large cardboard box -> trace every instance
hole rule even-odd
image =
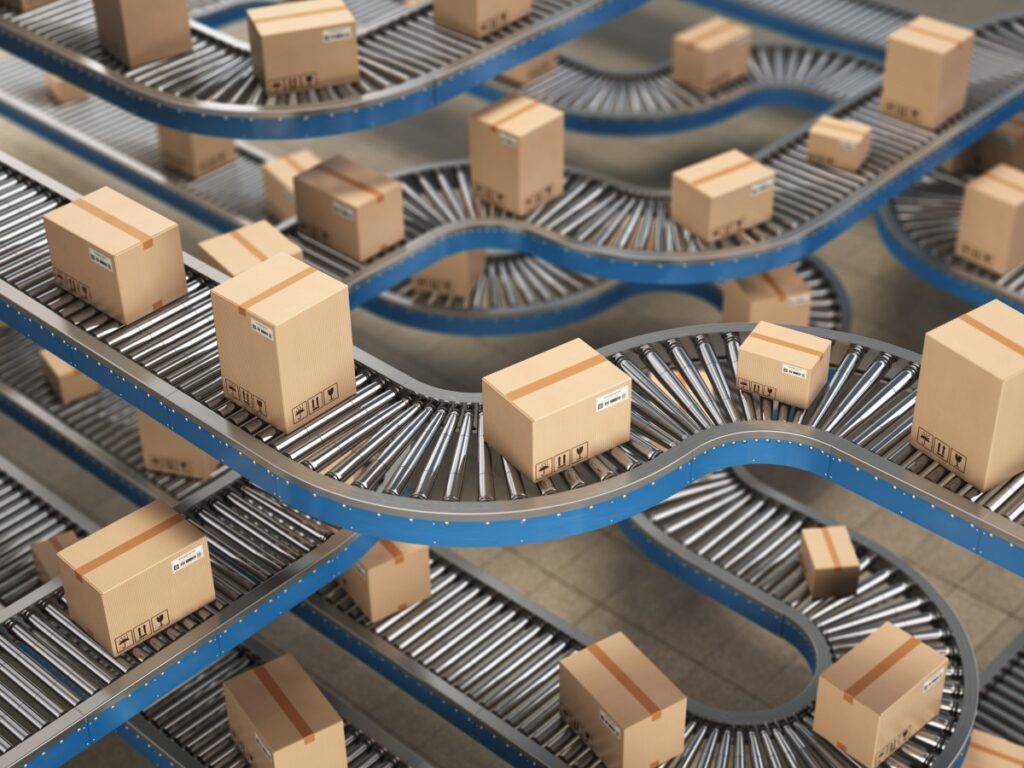
[[[740,346],[737,370],[738,389],[800,408],[808,408],[827,380],[831,351],[831,340],[766,322],[759,322]]]
[[[436,24],[452,29],[475,38],[483,38],[530,14],[532,10],[532,0],[434,0],[434,19]]]
[[[60,570],[71,618],[91,637],[113,655],[120,655],[214,600],[215,596],[207,539],[205,535],[164,502],[152,502],[58,552]]]
[[[982,171],[1004,163],[1024,171],[1024,112],[1002,124],[977,144],[977,151]]]
[[[702,92],[709,92],[747,76],[752,40],[752,30],[744,24],[719,16],[715,16],[679,32],[673,37],[673,79],[684,86]]]
[[[290,432],[334,407],[355,392],[355,375],[347,285],[289,256],[279,254],[212,289],[211,297],[225,396],[283,432]]]
[[[503,82],[517,87],[521,87],[554,70],[558,64],[558,50],[550,50],[503,73],[498,79]]]
[[[1024,765],[1024,746],[987,732],[976,729],[972,732],[970,744],[961,768],[1019,768]]]
[[[54,75],[48,73],[44,73],[45,86],[50,99],[57,104],[62,104],[84,100],[89,94],[85,91],[70,83]]]
[[[49,384],[61,403],[66,404],[88,397],[99,392],[100,388],[96,382],[71,365],[47,350],[40,349],[39,354],[43,368],[43,372]]]
[[[363,262],[387,250],[405,238],[402,184],[372,169],[353,162],[341,156],[336,156],[297,176],[295,188],[299,230],[304,234],[345,255]]]
[[[672,174],[671,193],[671,218],[706,241],[716,241],[770,220],[773,214],[775,179],[775,171],[738,150],[730,150],[714,157],[677,170]]]
[[[429,597],[431,593],[429,548],[422,545],[380,540],[350,569],[343,574],[340,580],[345,590],[371,622],[378,622]]]
[[[57,553],[80,539],[74,531],[68,530],[47,539],[33,543],[31,548],[32,555],[39,580],[44,583],[60,575],[60,566]]]
[[[560,110],[525,96],[512,96],[471,115],[469,130],[470,160],[473,192],[481,200],[518,215],[523,215],[563,193],[564,189],[565,161],[565,140],[564,115]]]
[[[757,322],[764,321],[785,325],[810,325],[813,292],[793,265],[786,265],[775,270],[724,282],[721,286],[723,306],[722,322]]]
[[[166,167],[187,178],[194,179],[232,162],[236,157],[234,142],[229,138],[189,133],[162,126],[157,126],[161,160]]]
[[[608,768],[646,768],[659,765],[683,752],[687,702],[686,696],[620,631],[562,659],[559,666],[559,698],[562,717]]]
[[[1024,171],[1002,163],[966,184],[955,249],[956,255],[999,275],[1005,274],[1024,263]]]
[[[137,430],[141,446],[145,468],[151,471],[202,480],[206,479],[220,466],[219,462],[208,455],[190,442],[143,413],[136,411]]]
[[[536,482],[628,441],[631,422],[631,380],[625,373],[580,339],[575,339],[484,377],[482,381],[482,396],[485,438],[487,443],[507,459],[528,478]]]
[[[928,332],[925,338],[912,430],[913,445],[983,492],[1024,470],[1024,342],[1024,314],[998,301],[993,301]]]
[[[285,254],[301,260],[304,256],[301,247],[283,234],[265,219],[205,240],[198,243],[199,256],[205,261],[230,276],[235,276],[275,255]]]
[[[923,16],[918,16],[891,34],[887,39],[880,109],[883,113],[928,129],[934,129],[964,109],[973,51],[974,34],[972,30]]]
[[[345,725],[331,704],[292,655],[287,654],[261,666],[247,670],[225,682],[223,686],[229,729],[236,744],[249,764],[257,768],[347,768]]]
[[[191,51],[192,43],[188,4],[187,0],[93,0],[100,42],[103,48],[110,53],[130,70],[154,61],[179,55]]]
[[[809,161],[816,164],[836,167],[849,171],[858,171],[869,156],[872,130],[870,126],[864,123],[850,119],[838,119],[824,114],[811,127],[808,134],[807,147]]]
[[[818,681],[813,730],[850,757],[868,768],[874,768],[885,760],[939,713],[947,663],[946,657],[892,624],[888,622],[875,631],[822,673]]]
[[[859,561],[847,528],[843,526],[805,527],[801,533],[800,559],[811,597],[816,599],[848,596],[856,592],[860,575]]]
[[[468,302],[472,296],[478,281],[486,269],[487,253],[483,250],[466,251],[447,257],[416,274],[411,279],[411,284],[417,290],[461,299]]]
[[[295,202],[295,178],[303,172],[319,164],[322,160],[313,152],[305,149],[265,161],[263,168],[264,187],[266,208],[272,219],[282,221],[296,215]]]
[[[296,2],[281,3],[247,10],[249,40],[252,51],[253,67],[266,92],[271,95],[295,91],[316,89],[356,82],[359,78],[359,61],[356,20],[342,0],[300,0]]]
[[[123,323],[131,323],[180,298],[187,292],[179,229],[176,223],[108,187],[104,187],[43,215],[55,279],[58,285],[100,310]]]

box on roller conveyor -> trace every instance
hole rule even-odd
[[[189,133],[158,125],[158,133],[161,160],[164,166],[189,179],[195,179],[229,163],[237,157],[233,140],[228,138]]]
[[[859,561],[847,528],[843,526],[805,527],[801,533],[800,561],[812,597],[816,599],[849,596],[856,592],[860,574]]]
[[[391,541],[381,539],[356,564],[342,575],[340,582],[352,599],[372,622],[378,622],[429,597],[431,593],[429,548],[423,545]]]
[[[313,152],[305,149],[267,160],[262,166],[266,209],[274,221],[282,221],[296,215],[295,202],[295,178],[303,172],[319,164],[322,160]]]
[[[468,301],[471,297],[478,281],[485,270],[487,261],[486,250],[474,250],[463,252],[447,257],[414,275],[411,279],[412,286],[419,291],[435,293]]]
[[[134,69],[151,62],[187,53],[192,50],[192,43],[188,0],[93,0],[99,37],[101,46],[129,69]]]
[[[830,340],[770,323],[761,321],[740,345],[737,369],[737,383],[740,390],[800,408],[809,407],[827,380],[832,345]]]
[[[752,32],[748,26],[721,16],[716,16],[679,32],[673,37],[673,79],[682,85],[700,92],[709,92],[747,76],[752,42]]]
[[[956,243],[956,255],[999,275],[1006,274],[1024,263],[1024,171],[1002,163],[990,169],[968,183],[965,188]]]
[[[219,462],[179,435],[143,413],[136,411],[137,427],[145,468],[152,471],[200,480],[206,479],[220,466]]]
[[[812,292],[797,269],[791,265],[785,265],[771,271],[724,282],[721,286],[723,304],[722,322],[756,322],[765,321],[785,325],[810,325]]]
[[[809,129],[807,149],[809,162],[816,164],[835,167],[849,171],[858,171],[870,154],[872,128],[867,124],[849,119],[839,119],[826,115],[819,118]]]
[[[44,77],[46,89],[49,97],[55,104],[64,104],[84,100],[90,95],[87,92],[68,82],[52,74],[45,73]]]
[[[969,746],[961,768],[1020,768],[1024,763],[1024,745],[1018,744],[991,733],[976,729],[972,733]]]
[[[517,66],[503,73],[498,79],[508,84],[519,87],[525,85],[555,69],[558,63],[558,54],[557,50],[551,50]]]
[[[39,353],[44,375],[54,393],[62,404],[67,404],[90,396],[99,392],[100,388],[96,382],[71,365],[47,350],[40,349]]]
[[[1024,171],[1024,112],[1002,124],[980,142],[977,147],[981,170],[986,170],[1000,164],[1004,163]]]
[[[80,539],[74,531],[67,530],[44,540],[33,543],[31,549],[36,570],[41,582],[46,582],[60,575],[60,565],[57,553]]]
[[[301,260],[303,256],[301,247],[283,234],[269,222],[262,220],[197,243],[199,254],[203,260],[230,276],[235,276],[275,255],[285,254]]]
[[[437,25],[449,28],[475,38],[483,38],[530,14],[532,10],[532,0],[434,0],[434,20]]]

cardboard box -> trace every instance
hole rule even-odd
[[[340,581],[345,590],[371,622],[376,623],[429,597],[431,593],[430,572],[430,552],[427,546],[397,542],[381,539],[354,566],[343,574]]]
[[[810,162],[821,165],[837,167],[844,170],[858,171],[870,154],[872,128],[868,124],[850,119],[838,119],[824,114],[811,126],[807,142],[808,158]]]
[[[120,655],[214,600],[215,594],[206,536],[164,502],[152,502],[58,552],[60,571],[71,618],[91,637],[113,655]]]
[[[197,243],[199,254],[204,261],[230,276],[235,276],[275,255],[285,254],[302,261],[303,255],[301,247],[283,234],[269,222],[262,220]]]
[[[725,282],[721,284],[723,312],[722,322],[754,322],[765,321],[779,324],[805,326],[810,324],[812,300],[812,291],[794,266],[786,265],[771,271]]]
[[[811,596],[816,599],[848,596],[856,593],[860,574],[859,561],[847,528],[843,526],[805,527],[801,533],[800,560]]]
[[[289,256],[276,255],[211,290],[213,312],[225,394],[231,400],[283,432],[290,432],[334,407],[355,392],[355,375],[347,285]]]
[[[136,411],[137,430],[142,450],[145,468],[151,471],[202,480],[207,479],[221,464],[190,442],[143,413]]]
[[[475,38],[483,38],[530,14],[532,10],[532,0],[434,0],[434,20],[437,25],[452,29]]]
[[[928,332],[925,338],[912,430],[913,445],[980,490],[985,491],[1024,470],[1024,434],[1019,427],[1024,421],[1024,314],[998,301],[993,301]]]
[[[1024,169],[1024,113],[1020,113],[1001,125],[994,131],[979,142],[977,149],[981,170],[986,170],[1000,164],[1007,164],[1018,169]]]
[[[970,744],[961,768],[1020,768],[1024,763],[1024,746],[987,732],[975,729],[972,733]]]
[[[60,575],[60,568],[57,553],[80,539],[74,531],[68,530],[47,539],[31,544],[31,550],[35,566],[40,582],[45,583]]]
[[[975,35],[972,30],[923,16],[918,16],[891,34],[887,39],[880,109],[883,113],[928,129],[936,129],[947,120],[962,111],[965,105]]]
[[[752,34],[748,26],[720,16],[715,16],[679,32],[673,38],[673,79],[685,87],[702,92],[709,92],[748,76]]]
[[[818,681],[813,730],[844,753],[868,768],[874,768],[885,760],[939,713],[947,663],[946,657],[892,624],[885,623],[822,673]]]
[[[50,386],[62,404],[67,404],[90,396],[99,392],[100,388],[97,383],[77,369],[47,350],[39,349],[39,355],[43,368],[43,372]]]
[[[319,242],[349,257],[364,262],[385,251],[403,240],[405,235],[402,184],[372,169],[353,162],[341,156],[336,156],[297,176],[295,188],[299,230]]]
[[[264,665],[247,670],[225,682],[223,688],[229,729],[236,744],[249,764],[260,768],[347,768],[345,725],[340,716],[292,655],[285,654]]]
[[[411,279],[411,284],[416,290],[458,298],[468,302],[471,298],[478,281],[485,271],[487,263],[487,253],[483,250],[466,251],[447,257],[416,274]]]
[[[237,157],[233,139],[184,132],[157,125],[161,160],[164,166],[189,179],[195,179],[233,161]]]
[[[551,50],[503,73],[498,79],[504,83],[518,87],[524,86],[545,74],[554,70],[558,64],[558,50]]]
[[[536,482],[600,454],[629,440],[631,421],[631,381],[629,376],[580,339],[575,339],[484,377],[481,381],[485,440],[528,478]]]
[[[976,173],[978,169],[980,160],[978,150],[978,145],[972,145],[942,163],[940,169],[948,173],[959,175]]]
[[[36,9],[54,1],[52,0],[1,0],[0,7],[7,7],[19,12],[23,12]]]
[[[268,160],[263,164],[263,173],[266,208],[272,219],[280,221],[296,216],[294,179],[303,172],[319,164],[322,160],[311,150],[300,150],[293,153]]]
[[[103,48],[129,69],[134,69],[151,62],[191,52],[192,42],[188,4],[187,0],[93,0],[100,42]]]
[[[739,150],[730,150],[711,158],[677,170],[672,174],[671,195],[671,215],[674,220],[708,242],[716,241],[770,220],[773,214],[775,179],[775,172]]]
[[[266,92],[271,95],[322,88],[357,82],[360,76],[356,20],[342,0],[301,0],[292,2],[247,9],[249,43],[252,50],[253,67]]]
[[[1000,275],[1007,273],[1024,263],[1024,171],[1002,163],[966,184],[955,250],[957,256]]]
[[[57,104],[62,104],[84,100],[89,94],[85,91],[70,83],[60,78],[48,73],[44,73],[45,86],[50,99]]]
[[[809,407],[827,380],[831,353],[831,340],[763,321],[758,323],[740,346],[737,373],[738,389],[804,409]]]
[[[481,200],[502,209],[522,216],[564,192],[565,158],[565,140],[564,115],[560,110],[524,96],[512,96],[473,114],[470,120],[469,135],[471,175],[474,194]]]
[[[683,752],[687,702],[686,696],[620,631],[562,659],[559,666],[559,698],[562,717],[608,768],[646,768],[659,765]]]
[[[108,187],[104,187],[45,214],[43,218],[56,282],[61,287],[122,323],[131,323],[178,299],[186,293],[185,272],[178,224]]]

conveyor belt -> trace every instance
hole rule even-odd
[[[1024,633],[1013,640],[1000,655],[982,674],[982,685],[977,718],[977,727],[1019,743],[1024,743]]]
[[[272,4],[281,0],[189,0],[190,15],[195,21],[200,21],[209,26],[220,27],[245,18],[245,12],[249,8]],[[375,24],[384,19],[400,14],[414,5],[419,5],[425,1],[404,3],[399,0],[349,0],[346,4],[360,26]]]

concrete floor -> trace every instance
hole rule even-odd
[[[785,643],[683,585],[641,557],[616,530],[607,530],[568,540],[521,547],[462,551],[463,555],[594,637],[624,629],[692,698],[724,708],[752,709],[782,702],[805,685],[809,673],[799,655]],[[764,479],[889,547],[925,573],[953,604],[967,629],[981,665],[985,665],[1024,628],[1024,593],[1016,577],[860,498],[815,477],[790,470],[766,467],[759,470]],[[428,333],[393,324],[361,310],[354,314],[354,332],[358,345],[431,384],[475,391],[481,375],[578,335],[596,346],[646,332],[714,320],[717,313],[697,300],[664,292],[624,302],[591,319],[558,330],[519,337],[473,339]],[[269,645],[298,652],[302,662],[369,717],[389,727],[425,757],[438,766],[499,766],[503,762],[289,615],[263,633]],[[866,219],[821,252],[844,283],[853,303],[855,332],[918,350],[925,331],[969,308],[917,279],[890,256],[875,234],[873,221]],[[753,152],[810,117],[792,110],[762,109],[700,131],[630,140],[575,134],[567,137],[570,163],[640,184],[664,187],[672,169],[734,146]],[[387,170],[436,159],[465,156],[465,118],[481,104],[468,96],[410,120],[361,133],[306,142],[281,142],[276,151],[309,145],[324,156],[347,152]],[[644,7],[565,48],[573,54],[610,67],[640,67],[665,58],[671,33],[707,14],[675,0],[654,0]],[[9,421],[0,419],[0,450],[104,522],[129,510],[129,504]],[[0,147],[82,192],[108,183],[138,197],[139,192],[6,122],[0,121]],[[1015,0],[910,0],[899,5],[956,21],[967,22],[1020,8]],[[133,766],[146,764],[114,736],[72,761],[72,766]],[[199,224],[182,220],[187,247],[209,234]],[[182,221],[181,216],[155,200],[143,201]]]

